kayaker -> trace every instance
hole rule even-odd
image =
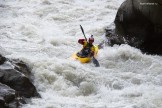
[[[90,35],[92,36],[88,39],[88,43],[86,39],[79,39],[78,42],[79,43],[83,45],[83,46],[82,50],[78,53],[77,52],[77,56],[82,57],[90,57],[94,56],[95,48],[93,44],[94,40],[93,35]]]

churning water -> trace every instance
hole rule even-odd
[[[111,47],[107,46],[100,50],[99,51],[97,58],[101,66],[97,68],[92,63],[86,64],[82,64],[77,61],[73,61],[69,58],[73,52],[78,51],[82,46],[77,43],[78,38],[83,38],[79,25],[82,25],[87,36],[94,35],[96,44],[100,43],[103,39],[104,29],[113,22],[118,8],[124,0],[0,0],[0,52],[7,57],[20,59],[26,62],[30,67],[35,78],[34,83],[40,93],[42,98],[34,98],[27,104],[22,107],[27,108],[162,108],[162,57],[143,54],[138,49],[125,45]]]

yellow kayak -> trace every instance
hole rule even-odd
[[[76,53],[72,54],[71,58],[74,60],[78,60],[82,63],[87,63],[91,61],[92,57],[83,57],[85,58],[77,56],[78,51],[77,53],[76,51]],[[95,48],[95,52],[94,57],[96,57],[98,52],[98,44],[97,46],[95,45],[94,44]]]

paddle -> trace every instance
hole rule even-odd
[[[96,59],[93,55],[92,60],[96,67],[100,67],[100,65],[97,59]]]
[[[95,57],[93,55],[92,60],[96,67],[99,67],[100,66],[99,63]],[[87,42],[88,43],[87,39],[84,32],[83,28],[80,24],[80,27],[85,38],[85,39]]]
[[[84,36],[86,40],[87,41],[87,39],[84,32],[83,28],[80,24],[80,27]],[[89,42],[87,42],[87,43],[88,43]]]

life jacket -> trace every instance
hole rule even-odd
[[[86,41],[84,41],[82,50],[81,51],[83,55],[88,56],[90,53],[94,53],[95,51],[95,46],[94,48],[93,44],[90,44]],[[93,55],[94,54],[92,54],[92,55]]]

